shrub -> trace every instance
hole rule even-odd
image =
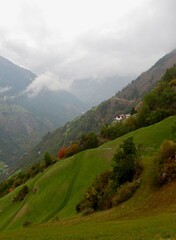
[[[94,209],[90,208],[85,208],[82,212],[83,215],[85,216],[93,213],[94,211]]]
[[[26,220],[23,224],[23,227],[27,227],[31,225],[31,222]]]
[[[46,152],[44,156],[44,159],[45,167],[47,167],[52,164],[52,159],[49,153]]]
[[[61,148],[58,153],[58,158],[60,159],[64,158],[66,153],[66,149],[65,148]]]
[[[156,166],[156,170],[154,180],[155,178],[155,184],[160,186],[168,182],[176,179],[176,143],[170,140],[165,140],[161,145],[159,154],[158,155],[155,159]]]
[[[132,196],[137,189],[139,188],[141,181],[142,180],[136,180],[132,182],[128,182],[120,186],[116,194],[113,199],[112,204],[114,206],[116,206],[121,203],[127,200],[132,197]]]
[[[89,132],[89,133],[82,135],[80,142],[80,149],[83,150],[88,149],[95,148],[99,146],[99,140],[97,135],[93,132]]]
[[[24,185],[21,189],[18,194],[14,199],[14,201],[23,201],[27,194],[28,194],[29,190],[28,186],[26,185]]]
[[[162,159],[164,160],[168,160],[173,157],[174,158],[176,154],[176,143],[170,140],[165,140],[162,144],[160,148],[160,154]]]
[[[93,209],[90,211],[96,211],[109,208],[111,207],[107,207],[108,196],[111,196],[112,194],[113,188],[111,187],[113,186],[109,187],[112,174],[112,172],[110,171],[106,171],[104,172],[98,176],[96,178],[93,183],[87,190],[85,194],[83,199],[81,201],[77,206],[76,208],[77,212],[82,212],[86,209]],[[108,193],[109,190],[109,194]],[[105,206],[106,204],[106,208]]]

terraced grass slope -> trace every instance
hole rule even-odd
[[[0,239],[33,239],[48,239],[52,240],[59,239],[161,239],[175,239],[176,235],[175,223],[176,219],[176,183],[171,183],[156,191],[152,184],[152,178],[154,167],[154,162],[152,156],[158,149],[163,140],[170,137],[170,130],[171,126],[176,120],[176,115],[154,125],[135,131],[113,141],[107,143],[95,149],[85,151],[65,160],[59,162],[34,178],[26,183],[30,189],[30,193],[23,202],[13,203],[12,200],[19,190],[18,188],[0,200],[0,227],[2,231],[0,234]],[[117,147],[123,140],[129,136],[133,136],[135,143],[142,143],[144,147],[142,162],[143,166],[142,182],[140,187],[131,199],[120,205],[116,208],[84,217],[76,214],[75,207],[84,194],[85,190],[91,183],[95,176],[105,169],[110,168],[112,157]],[[25,221],[33,223],[41,223],[34,226],[19,230]]]

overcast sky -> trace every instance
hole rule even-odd
[[[172,50],[176,48],[176,0],[67,0],[0,0],[0,55],[5,57],[17,64],[26,68],[38,75],[37,83],[47,85],[52,78],[52,83],[55,88],[67,88],[72,80],[78,78],[95,78],[107,77],[117,75],[124,75],[136,76],[150,67],[161,57]]]

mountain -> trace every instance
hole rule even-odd
[[[87,104],[90,107],[96,106],[106,99],[108,99],[112,96],[116,94],[117,91],[121,89],[130,81],[131,77],[115,76],[114,77],[94,79],[77,79],[73,81],[70,87],[70,91],[75,95],[83,102]]]
[[[29,150],[37,144],[42,137],[46,131],[46,126],[42,123],[34,116],[25,109],[15,104],[6,102],[0,102],[0,162],[5,162],[9,169],[16,168],[21,160],[21,157],[25,155]]]
[[[39,94],[35,96],[29,97],[25,95],[20,96],[15,99],[16,104],[17,104],[25,108],[40,119],[40,121],[46,123],[44,124],[48,125],[50,130],[64,125],[65,123],[81,114],[87,109],[87,106],[81,102],[78,98],[71,93],[67,91],[63,90],[54,91],[44,90],[39,93]]]
[[[116,115],[119,114],[130,113],[131,110],[144,94],[152,89],[157,83],[165,72],[166,69],[172,66],[176,63],[176,49],[162,58],[152,67],[146,72],[141,74],[137,79],[133,81],[129,84],[123,89],[114,96],[108,100],[103,102],[97,106],[88,111],[84,114],[77,118],[69,122],[62,127],[58,129],[51,133],[48,133],[38,145],[31,151],[29,156],[25,157],[24,162],[29,162],[41,159],[43,158],[45,152],[56,154],[59,149],[63,146],[67,146],[73,141],[75,141],[81,137],[85,133],[92,131],[99,132],[102,126],[107,123],[112,123]],[[38,152],[42,152],[39,157]],[[135,93],[138,92],[138,94]]]
[[[137,79],[133,81],[120,91],[116,94],[116,97],[129,100],[142,98],[145,94],[149,92],[152,88],[154,88],[157,83],[157,81],[159,81],[167,69],[171,67],[175,64],[176,64],[176,50],[173,50],[173,51],[169,53],[160,59],[148,70],[140,75]]]
[[[65,124],[69,120],[73,119],[87,109],[87,106],[81,102],[78,98],[69,92],[62,90],[53,92],[48,90],[42,91],[37,95],[32,97],[28,96],[25,91],[29,85],[34,82],[37,76],[28,70],[27,70],[16,65],[3,57],[0,57],[0,134],[0,164],[1,166],[1,161],[7,165],[11,170],[18,167],[22,156],[26,154],[30,149],[36,145],[47,132]]]
[[[25,89],[36,77],[36,75],[29,71],[14,64],[7,59],[0,56],[0,92],[2,95],[4,89],[5,96],[6,95],[13,95],[19,93]]]
[[[49,129],[53,129],[57,127],[61,126],[71,119],[73,119],[87,109],[87,105],[82,102],[73,94],[68,91],[64,90],[52,91],[47,90],[41,91],[38,95],[30,97],[26,94],[24,92],[30,84],[34,81],[37,76],[28,70],[25,69],[18,66],[6,59],[0,56],[0,98],[3,100],[7,100],[20,106],[26,109],[34,115],[47,125],[48,124]]]

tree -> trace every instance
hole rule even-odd
[[[65,157],[69,157],[74,155],[74,154],[78,153],[80,149],[77,143],[73,143],[68,147],[66,148]]]
[[[93,132],[92,132],[82,135],[80,142],[80,148],[83,150],[93,148],[95,148],[99,146],[99,141],[97,135]]]
[[[64,158],[66,153],[66,149],[65,148],[61,148],[58,153],[58,158],[60,159]]]
[[[174,64],[172,68],[166,70],[166,71],[162,79],[164,79],[162,80],[167,82],[170,81],[174,79],[176,79],[176,65]]]
[[[133,138],[129,138],[125,140],[121,146],[121,147],[114,156],[113,161],[114,161],[113,170],[114,186],[115,188],[128,181],[130,182],[133,180],[135,173],[135,165],[137,158],[137,150],[133,141]]]
[[[52,159],[49,153],[47,151],[44,156],[44,159],[45,167],[47,167],[52,164]]]

